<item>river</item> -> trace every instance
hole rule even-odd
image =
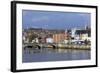
[[[70,49],[54,49],[48,48],[36,49],[32,48],[28,48],[25,50],[23,49],[22,57],[22,61],[23,63],[36,62],[40,62],[55,61],[63,61],[78,60],[86,60],[91,58],[91,50],[76,50],[72,49],[74,50]]]

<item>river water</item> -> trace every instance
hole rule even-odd
[[[34,48],[26,48],[26,50],[23,50],[22,57],[22,59],[23,63],[34,62],[40,62],[55,61],[63,61],[78,60],[86,60],[91,58],[91,51],[89,50],[78,50],[64,49],[58,49],[44,48],[40,49]]]

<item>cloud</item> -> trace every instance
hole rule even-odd
[[[49,20],[49,17],[45,16],[41,16],[41,17],[32,18],[32,22],[36,22],[47,21]]]

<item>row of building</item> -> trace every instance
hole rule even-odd
[[[35,30],[32,29],[30,33],[27,29],[27,32],[24,32],[23,37],[23,42],[26,43],[30,43],[28,42],[35,43],[73,43],[80,42],[89,41],[90,43],[91,39],[90,40],[91,36],[91,29],[88,27],[87,27],[83,29],[78,29],[76,28],[68,30],[63,30],[59,31],[53,30],[55,31],[49,30],[43,30],[42,28],[42,32],[39,28],[39,32]],[[33,35],[37,36],[30,41],[29,40],[30,38],[28,36],[29,32],[30,34],[34,33],[36,33],[32,35],[35,36]]]

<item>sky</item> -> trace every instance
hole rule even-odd
[[[82,13],[74,12],[64,12],[50,11],[44,11],[30,10],[23,10],[22,13],[22,25],[23,29],[33,28],[37,28],[50,29],[65,29],[63,30],[67,29],[78,28],[83,28],[87,25],[89,26],[91,25],[90,21],[91,23],[90,19],[91,21],[90,17],[91,19],[91,14],[89,13],[84,13],[80,12]]]

